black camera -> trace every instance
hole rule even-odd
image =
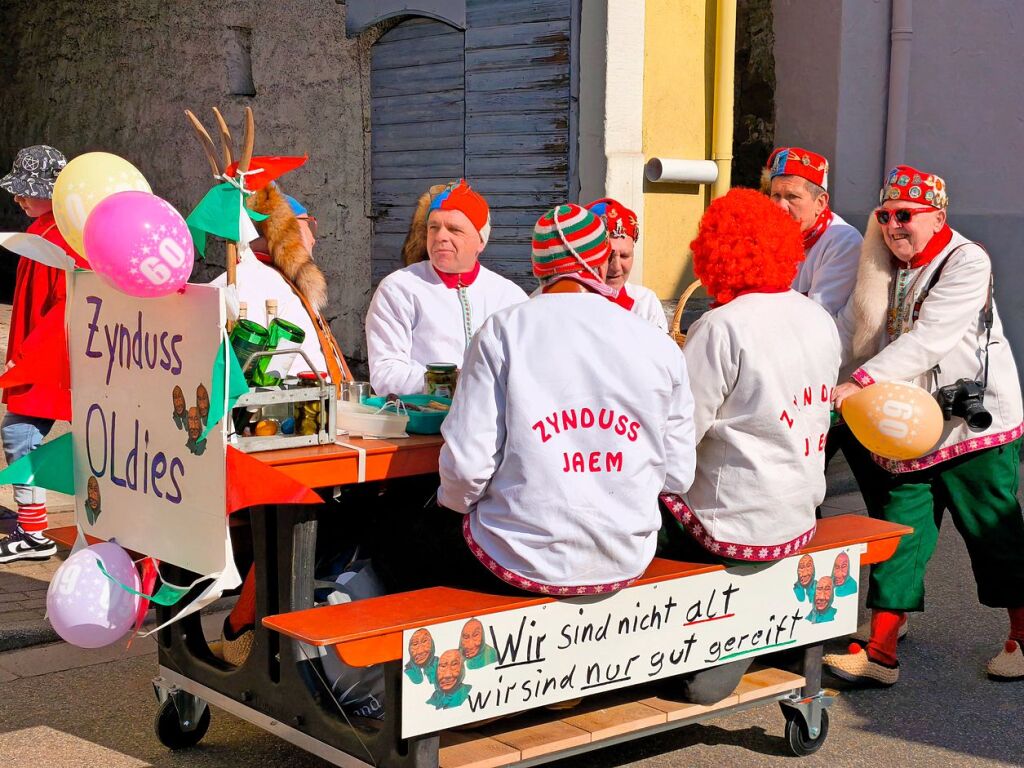
[[[950,420],[953,416],[962,417],[972,431],[978,432],[983,431],[992,425],[993,417],[984,406],[983,401],[985,393],[985,387],[981,382],[966,378],[962,378],[954,383],[939,388],[935,396],[940,406],[945,420]]]

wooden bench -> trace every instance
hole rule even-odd
[[[361,667],[401,659],[403,651],[403,631],[423,626],[534,606],[552,602],[557,598],[541,596],[502,596],[441,587],[437,587],[333,606],[326,606],[265,617],[262,622],[267,628],[314,646],[333,646],[342,660],[351,665]],[[849,514],[820,519],[815,536],[803,552],[813,552],[864,543],[868,550],[861,556],[861,565],[867,565],[883,561],[891,557],[901,536],[911,532],[910,528],[862,516]],[[632,587],[725,569],[722,565],[694,564],[655,558],[642,576]]]
[[[710,718],[725,710],[734,711],[787,697],[787,701],[800,702],[820,695],[820,662],[809,677],[783,670],[765,667],[751,669],[730,696],[709,707],[659,698],[647,684],[585,698],[583,705],[565,712],[536,709],[479,726],[441,732],[437,755],[440,768],[495,768],[525,761],[538,762],[563,757],[608,743],[644,736]],[[439,587],[333,606],[320,607],[263,618],[264,627],[313,646],[331,646],[341,659],[354,667],[402,661],[404,630],[551,603],[557,598],[542,596],[503,596]],[[860,562],[865,566],[888,559],[909,528],[857,515],[844,515],[820,520],[816,535],[803,552],[814,552],[862,544],[867,545]],[[633,587],[723,570],[725,566],[676,562],[656,558]],[[791,740],[800,732],[788,714],[786,733],[794,752],[805,755]],[[823,740],[828,725],[825,718],[825,730],[814,738]],[[817,714],[814,728],[824,715]]]

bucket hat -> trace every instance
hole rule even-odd
[[[0,187],[13,194],[27,197],[48,199],[52,198],[55,181],[59,173],[67,164],[66,158],[59,150],[47,145],[36,145],[19,150],[11,171],[0,180]]]

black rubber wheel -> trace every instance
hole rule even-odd
[[[209,727],[211,718],[209,706],[205,708],[194,729],[189,731],[183,730],[179,721],[179,715],[176,707],[171,699],[167,699],[160,707],[154,721],[154,729],[159,740],[163,745],[172,750],[186,749],[195,746],[205,735]]]
[[[827,710],[822,709],[819,735],[814,739],[810,738],[807,725],[799,712],[793,708],[782,706],[783,712],[786,720],[785,729],[785,737],[788,747],[794,755],[801,757],[813,754],[819,750],[827,738],[829,727],[829,719]]]

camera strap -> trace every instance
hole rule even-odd
[[[991,343],[991,333],[994,320],[993,298],[994,286],[994,275],[990,267],[990,274],[986,300],[982,313],[982,322],[986,332],[986,339],[983,351],[984,357],[984,370],[982,386],[987,388],[989,365],[989,347]],[[960,250],[968,245],[975,245],[982,249],[988,257],[987,249],[981,244],[973,241],[960,245],[945,256],[929,280],[925,288],[915,301],[912,312],[912,324],[917,322],[922,305],[940,278],[943,270],[950,258]]]

